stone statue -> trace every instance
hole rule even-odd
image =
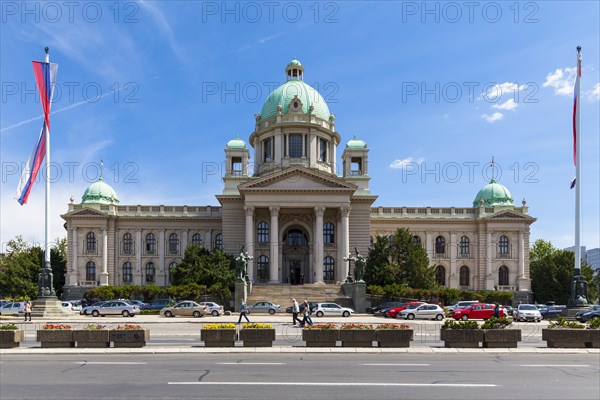
[[[587,297],[588,293],[588,284],[584,276],[580,275],[573,276],[573,279],[571,285],[571,297],[569,301],[570,305],[575,306],[582,307],[588,305],[588,301]]]
[[[356,246],[355,248],[355,266],[354,273],[356,282],[363,282],[364,270],[365,270],[366,262],[365,258],[360,254]]]
[[[239,256],[235,258],[236,266],[236,275],[238,280],[244,282],[246,281],[248,260],[252,259],[245,250],[245,246],[242,245]]]

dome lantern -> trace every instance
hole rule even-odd
[[[286,73],[287,80],[303,80],[303,75],[304,69],[299,61],[294,57],[286,67],[285,71]]]

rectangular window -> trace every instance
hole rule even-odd
[[[292,158],[301,158],[302,156],[302,135],[298,134],[293,134],[289,135],[289,157]]]
[[[263,141],[263,154],[264,156],[263,161],[266,162],[272,162],[273,160],[273,140],[272,138],[268,138]]]
[[[351,176],[361,176],[362,174],[362,158],[351,158]]]
[[[327,162],[327,152],[328,142],[324,139],[319,139],[319,161],[323,162]]]
[[[243,168],[242,159],[241,157],[232,157],[232,175],[237,176],[241,176],[243,172]]]

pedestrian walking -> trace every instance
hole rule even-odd
[[[298,319],[299,310],[300,312],[299,306],[296,300],[297,299],[292,298],[292,307],[293,321],[293,325],[297,325],[296,324],[297,321],[300,326],[301,322],[299,318]]]
[[[307,324],[312,326],[313,322],[310,315],[311,313],[310,307],[308,302],[305,298],[303,305],[304,306],[303,311],[304,309],[303,315],[303,319],[301,323],[302,328],[303,327]]]
[[[247,311],[248,311],[246,303],[243,300],[241,303],[240,309],[240,313],[239,318],[237,324],[240,324],[242,317],[245,318],[248,323],[250,323],[250,322],[247,316]]]
[[[493,316],[494,317],[498,318],[501,317],[500,307],[498,303],[495,303],[495,306]]]
[[[27,299],[24,304],[24,321],[28,321],[28,317],[29,319],[30,322],[31,320],[32,305],[31,304]]]

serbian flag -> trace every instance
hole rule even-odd
[[[33,67],[37,86],[44,115],[44,120],[39,137],[28,161],[22,173],[17,192],[17,200],[21,205],[26,204],[32,187],[36,179],[46,154],[46,138],[50,133],[50,120],[49,120],[52,96],[56,80],[58,65],[43,62],[33,61]]]
[[[574,88],[574,95],[573,118],[573,154],[574,164],[577,168],[577,142],[579,133],[577,129],[578,128],[577,124],[578,116],[580,109],[580,91],[581,69],[581,59],[582,58],[578,57],[576,74]],[[576,179],[573,179],[569,188],[573,189],[577,185]]]

